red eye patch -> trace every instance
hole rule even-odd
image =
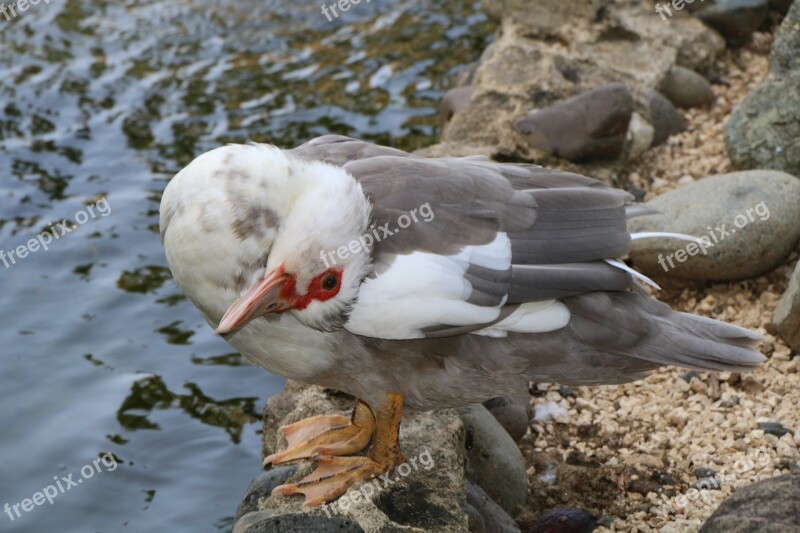
[[[336,296],[341,287],[342,268],[329,269],[316,276],[310,281],[305,295],[301,296],[296,293],[296,278],[290,274],[281,291],[281,297],[290,302],[293,309],[303,310],[313,301],[326,301]]]

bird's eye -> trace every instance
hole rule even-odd
[[[337,274],[330,273],[323,278],[321,282],[321,286],[323,290],[330,291],[334,290],[337,286],[339,281]]]

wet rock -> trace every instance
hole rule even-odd
[[[365,529],[352,521],[338,517],[327,517],[323,515],[303,514],[287,514],[276,516],[268,512],[254,512],[246,515],[240,519],[235,526],[232,533],[329,533],[334,531],[338,533],[364,533]]]
[[[527,474],[524,460],[519,449],[513,440],[486,408],[481,405],[474,405],[458,410],[464,425],[467,462],[466,474],[468,479],[479,486],[511,516],[515,516],[527,499]]]
[[[295,465],[290,465],[274,468],[262,473],[253,480],[245,491],[245,495],[240,503],[235,516],[236,522],[244,515],[259,510],[260,500],[269,497],[274,488],[286,482],[287,479],[296,472],[298,467]]]
[[[755,30],[759,28],[766,18],[768,10],[768,0],[716,0],[714,4],[706,6],[693,14],[704,22],[721,33],[730,44],[741,44],[747,40]]]
[[[633,110],[633,99],[625,85],[620,83],[602,85],[596,89],[540,110],[517,122],[514,127],[531,147],[574,162],[579,162],[596,159],[614,159],[621,154]]]
[[[686,68],[676,66],[669,71],[662,82],[659,90],[665,96],[675,105],[682,108],[688,108],[704,106],[712,104],[715,98],[713,91],[708,81],[696,72]]]
[[[656,238],[636,240],[629,255],[636,266],[648,275],[720,281],[743,279],[756,276],[769,271],[782,262],[794,248],[800,237],[800,181],[784,172],[758,170],[732,173],[703,179],[658,197],[647,203],[662,213],[634,218],[627,221],[631,232],[664,231],[690,235],[703,239],[702,244],[667,238]]]
[[[645,104],[647,111],[647,118],[654,128],[653,147],[663,143],[671,136],[679,133],[685,130],[687,125],[686,121],[670,100],[655,90],[648,90],[645,94]]]
[[[738,489],[731,497],[724,501],[701,528],[699,533],[781,533],[800,530],[800,473],[794,473],[757,482],[752,485]]]
[[[797,141],[800,136],[800,58],[796,52],[800,47],[800,2],[795,2],[783,22],[774,42],[770,63],[770,73],[766,81],[755,88],[734,109],[725,129],[726,147],[731,158],[739,168],[768,168],[784,171],[800,177],[800,145]]]
[[[490,498],[481,487],[468,481],[466,486],[467,496],[467,503],[477,514],[476,519],[480,520],[479,526],[479,530],[488,533],[517,533],[521,530],[514,520],[510,517],[506,511]],[[474,531],[471,526],[470,531]]]
[[[569,507],[558,507],[547,511],[539,517],[530,530],[533,533],[591,533],[597,525],[596,517],[587,512],[580,509]]]
[[[629,150],[627,155],[631,158],[636,158],[648,150],[653,143],[655,131],[653,126],[643,117],[638,113],[634,112],[629,125],[628,138]]]
[[[491,399],[483,403],[486,408],[497,420],[500,424],[515,441],[519,441],[526,433],[528,428],[528,422],[530,418],[530,404],[528,396],[505,396]]]
[[[792,433],[792,431],[786,428],[779,422],[768,421],[766,422],[758,422],[757,425],[759,429],[763,430],[766,434],[770,434],[775,436],[779,438],[787,434]]]
[[[475,91],[474,86],[466,86],[462,87],[457,87],[450,90],[444,95],[440,104],[439,122],[440,128],[442,132],[454,115],[464,109],[468,104]]]
[[[782,339],[795,351],[800,351],[800,263],[797,264],[786,291],[782,296],[777,305],[773,315],[773,323]]]
[[[452,409],[412,415],[402,422],[400,433],[401,446],[407,460],[382,480],[355,485],[344,496],[324,507],[310,508],[303,506],[303,497],[272,495],[260,501],[259,510],[268,512],[258,524],[249,526],[247,533],[274,531],[340,531],[339,526],[344,531],[402,531],[422,533],[430,530],[431,524],[438,530],[466,531],[468,517],[462,505],[466,498],[464,428],[460,418]],[[353,398],[314,386],[306,386],[290,381],[282,393],[269,399],[264,412],[264,455],[270,454],[285,447],[285,441],[277,432],[278,426],[319,414],[350,414],[353,404]],[[285,482],[294,483],[314,469],[309,462],[301,462],[297,472],[289,477]],[[316,524],[328,524],[329,529],[311,529]],[[338,519],[333,529],[325,520]],[[485,415],[499,426],[484,408]]]

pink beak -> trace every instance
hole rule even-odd
[[[215,333],[222,335],[236,332],[252,320],[269,313],[284,310],[290,306],[281,296],[280,293],[288,277],[284,272],[284,268],[280,266],[268,274],[247,291],[244,295],[231,305],[216,328]]]

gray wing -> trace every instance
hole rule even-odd
[[[517,303],[569,296],[600,290],[623,290],[632,286],[632,276],[607,264],[603,259],[624,256],[629,250],[630,236],[626,228],[626,206],[633,200],[629,194],[584,176],[530,165],[495,163],[483,157],[453,158],[424,158],[343,136],[324,136],[291,150],[294,155],[307,159],[318,159],[342,166],[359,181],[373,205],[372,216],[376,226],[396,226],[397,218],[427,203],[435,216],[430,222],[413,224],[375,245],[374,258],[376,265],[390,266],[395,256],[420,251],[446,255],[456,253],[466,246],[491,243],[500,231],[507,233],[512,247],[512,266],[506,271],[500,272],[473,265],[465,275],[480,299],[490,305],[508,295],[507,303]]]

